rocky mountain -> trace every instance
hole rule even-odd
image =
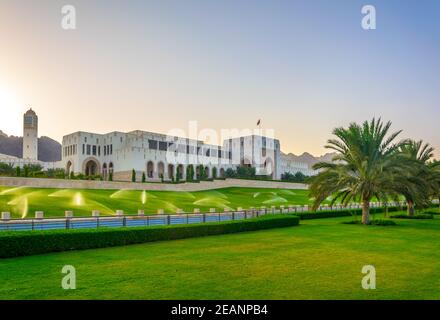
[[[282,157],[289,161],[296,162],[307,163],[310,167],[316,163],[319,162],[330,162],[335,154],[336,153],[327,153],[321,156],[317,157],[316,157],[309,153],[305,152],[304,153],[300,155],[296,155],[292,153],[286,154],[282,153]]]
[[[38,159],[42,161],[48,162],[61,161],[61,152],[62,148],[61,144],[54,140],[48,137],[43,136],[38,139]],[[0,130],[0,154],[4,154],[13,156],[18,157],[22,157],[23,139],[22,137],[10,136],[7,135]]]

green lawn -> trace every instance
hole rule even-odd
[[[438,216],[433,220],[396,220],[397,226],[389,227],[350,225],[340,223],[351,218],[322,219],[302,221],[299,227],[286,228],[229,235],[215,236],[84,251],[59,253],[10,259],[0,260],[0,299],[206,299],[440,299],[440,220]],[[61,268],[65,265],[74,265],[77,271],[77,289],[69,291],[61,290]],[[377,289],[367,291],[361,288],[361,268],[365,265],[375,265],[377,274]]]
[[[123,210],[127,213],[135,214],[139,209],[143,209],[148,213],[156,213],[158,209],[164,209],[166,213],[175,213],[177,209],[182,209],[188,212],[193,212],[194,208],[199,208],[203,211],[209,211],[209,208],[215,208],[223,211],[224,208],[234,208],[241,207],[245,208],[261,206],[307,204],[310,202],[307,190],[236,188],[228,188],[215,190],[194,192],[148,191],[144,192],[131,190],[90,190],[30,188],[26,187],[0,187],[0,211],[10,211],[13,217],[18,218],[29,216],[33,217],[35,211],[44,211],[46,217],[53,216],[64,216],[64,210],[73,210],[76,216],[90,216],[92,210],[100,210],[102,214],[109,215],[115,214],[115,210]]]

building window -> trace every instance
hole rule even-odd
[[[167,142],[160,141],[159,144],[159,150],[164,151],[168,150],[167,149]]]
[[[85,152],[85,146],[83,143],[82,148],[82,153],[84,156]]]
[[[89,145],[87,145],[87,155],[90,155],[91,153],[91,146]]]
[[[98,156],[102,155],[101,154],[101,148],[102,147],[98,146]]]
[[[159,141],[153,140],[148,140],[149,149],[157,150],[158,142]]]
[[[97,149],[95,145],[93,145],[92,148],[92,153],[95,157],[97,154]]]
[[[110,154],[113,154],[113,145],[110,145]]]

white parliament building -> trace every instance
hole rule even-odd
[[[278,140],[256,135],[229,139],[224,141],[222,146],[212,145],[196,140],[137,130],[128,133],[116,132],[101,134],[86,132],[76,132],[63,137],[62,161],[67,172],[82,173],[86,175],[95,175],[100,174],[105,180],[112,174],[113,179],[125,181],[130,180],[134,169],[139,180],[142,174],[145,173],[146,179],[151,181],[163,179],[168,180],[175,178],[186,180],[188,166],[192,165],[194,174],[193,180],[198,178],[201,166],[206,173],[207,178],[224,177],[226,169],[241,166],[255,167],[257,175],[268,175],[275,179],[280,179],[280,144]]]
[[[207,144],[202,141],[143,131],[119,132],[112,132],[105,134],[86,132],[77,132],[64,136],[62,142],[62,160],[57,162],[43,162],[38,160],[38,116],[31,108],[23,115],[23,157],[19,158],[0,154],[0,162],[10,163],[16,166],[22,166],[32,164],[39,164],[46,170],[50,168],[64,169],[69,176],[71,173],[92,176],[101,175],[104,180],[109,180],[110,174],[115,181],[130,181],[134,169],[139,181],[144,173],[148,181],[155,181],[176,179],[187,180],[187,173],[189,165],[193,167],[194,180],[200,176],[201,167],[207,178],[224,177],[228,168],[234,169],[240,166],[254,167],[257,175],[269,175],[272,179],[279,180],[284,172],[296,173],[301,172],[306,175],[317,174],[306,164],[291,161],[281,154],[279,140],[259,135],[251,135],[223,140],[222,146]]]

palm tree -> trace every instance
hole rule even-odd
[[[430,203],[430,192],[433,188],[433,171],[429,165],[434,155],[434,148],[427,143],[425,145],[422,140],[418,141],[408,140],[408,143],[401,147],[401,152],[412,162],[412,166],[405,176],[401,177],[404,181],[399,181],[402,183],[396,184],[396,191],[403,195],[407,203],[408,211],[408,216],[414,216],[415,210],[414,206],[417,203],[424,207]]]
[[[330,164],[323,162],[315,164],[313,168],[321,171],[318,175],[312,178],[310,189],[311,194],[315,199],[313,207],[314,211],[328,196],[333,196],[332,204],[339,200],[345,205],[354,200],[360,200],[362,204],[362,224],[370,224],[370,202],[373,197],[380,199],[387,199],[390,194],[394,192],[393,188],[394,180],[408,169],[406,162],[399,151],[407,142],[403,141],[394,143],[401,131],[389,134],[391,122],[383,123],[380,118],[365,122],[361,125],[352,122],[348,128],[335,128],[333,134],[339,139],[329,139],[326,148],[337,151]]]
[[[439,210],[440,208],[440,161],[436,160],[434,160],[428,164],[429,169],[431,173],[429,179],[431,190],[430,195],[435,199],[436,197],[439,201]]]

